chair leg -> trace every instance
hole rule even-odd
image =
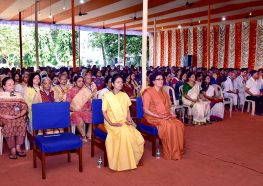
[[[156,150],[156,137],[154,137],[156,136],[152,137],[152,156],[155,156]]]
[[[251,115],[254,116],[255,114],[255,102],[251,102]]]
[[[106,147],[104,150],[104,167],[107,167],[108,165],[108,160],[106,151]]]
[[[33,168],[37,168],[36,154],[35,149],[33,149]]]
[[[79,148],[78,152],[79,158],[79,172],[83,172],[83,166],[82,153],[82,148],[83,147]]]
[[[252,103],[250,102],[248,102],[247,112],[250,112],[250,107]]]
[[[46,179],[46,170],[44,169],[46,169],[45,165],[45,161],[46,157],[44,153],[42,153],[41,156],[42,170],[42,179]]]
[[[92,129],[91,138],[91,157],[94,157],[94,139],[95,141],[94,136],[94,125],[92,125]]]
[[[69,162],[71,162],[71,154],[70,150],[67,154],[68,163]]]

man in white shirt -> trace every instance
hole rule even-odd
[[[259,73],[257,71],[253,70],[251,72],[251,77],[246,83],[246,90],[245,88],[246,93],[246,97],[247,99],[255,101],[256,107],[255,113],[258,115],[263,115],[263,94],[260,90],[261,83],[259,81]]]
[[[242,104],[243,106],[245,102],[245,86],[247,79],[247,69],[243,68],[242,70],[241,68],[241,72],[239,76],[234,80],[234,88],[238,94],[239,99],[241,108],[242,108]]]
[[[237,103],[238,95],[235,89],[234,88],[234,84],[235,74],[233,73],[229,73],[229,77],[228,75],[227,79],[224,83],[224,97],[227,98],[232,99],[234,107],[234,111],[237,111]]]

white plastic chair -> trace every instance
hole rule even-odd
[[[250,112],[250,105],[252,109],[251,110],[251,115],[254,116],[255,114],[255,101],[251,100],[245,99],[244,105],[242,107],[242,112],[243,112],[245,104],[247,103],[248,104],[247,108],[247,112]]]
[[[230,98],[225,98],[223,94],[224,82],[221,83],[221,88],[219,85],[215,84],[213,84],[214,88],[215,88],[221,92],[221,94],[220,92],[222,99],[223,97],[223,101],[224,105],[229,105],[229,107],[230,119],[232,116],[233,104],[233,100]]]
[[[2,131],[2,127],[0,127],[0,155],[2,155],[3,151],[3,138]]]
[[[170,98],[170,92],[172,92],[172,98],[173,104],[171,106],[171,112],[175,114],[175,110],[180,109],[181,113],[180,112],[180,117],[182,117],[184,121],[184,115],[183,106],[181,105],[179,105],[179,103],[176,99],[174,89],[172,87],[168,86],[164,86],[163,88],[164,90],[169,96]]]
[[[188,105],[183,104],[183,106],[182,104],[183,108],[187,108],[188,110],[188,114],[191,115],[192,115],[192,108]],[[179,92],[180,96],[183,96],[183,92],[182,88],[183,90],[183,86],[182,84],[179,88]],[[183,109],[183,115],[185,115],[185,109]],[[184,122],[184,119],[183,120]]]

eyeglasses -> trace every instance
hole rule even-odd
[[[160,81],[164,81],[164,79],[162,78],[158,78],[160,79],[156,79],[154,80]]]

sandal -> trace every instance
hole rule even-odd
[[[17,159],[17,155],[15,154],[10,154],[9,157],[9,159]]]
[[[26,155],[25,151],[18,151],[17,150],[16,155],[20,157],[25,157]]]

